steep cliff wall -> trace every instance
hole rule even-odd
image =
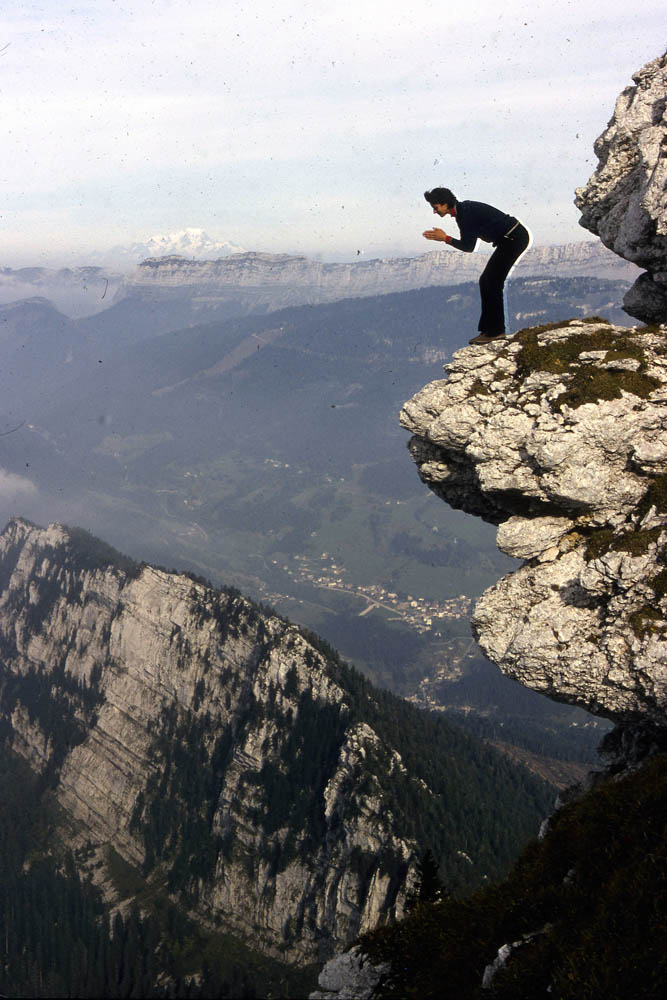
[[[627,87],[618,97],[612,119],[594,146],[600,164],[586,186],[576,190],[576,205],[582,212],[581,225],[600,237],[603,243],[621,257],[633,262],[645,270],[625,296],[624,307],[629,314],[646,322],[665,322],[667,318],[667,149],[665,143],[667,124],[667,53],[647,64],[634,76],[635,86]]]

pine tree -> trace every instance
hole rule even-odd
[[[417,865],[417,877],[415,885],[406,898],[406,910],[414,908],[417,904],[427,902],[439,902],[447,898],[448,894],[439,873],[439,867],[430,848],[425,851]]]

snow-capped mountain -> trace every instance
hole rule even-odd
[[[175,254],[198,259],[209,259],[211,255],[224,256],[234,253],[244,252],[243,248],[226,241],[222,241],[211,238],[203,229],[189,227],[179,232],[168,234],[152,236],[144,243],[133,244],[130,249],[132,253],[142,256],[162,256],[168,254]]]
[[[175,255],[186,259],[209,260],[244,252],[244,248],[230,242],[213,238],[200,228],[189,227],[181,231],[150,236],[145,242],[136,242],[128,246],[116,246],[107,252],[97,255],[101,260],[94,262],[125,269],[132,268],[143,260],[149,258]]]

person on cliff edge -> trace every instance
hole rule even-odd
[[[479,280],[482,310],[478,326],[479,334],[470,340],[469,344],[485,344],[502,341],[505,337],[505,318],[504,283],[514,265],[530,244],[531,238],[529,231],[519,220],[485,203],[474,201],[458,201],[450,189],[438,187],[424,193],[424,197],[439,217],[451,216],[457,224],[460,232],[460,239],[455,239],[437,227],[423,232],[425,239],[443,242],[465,252],[473,252],[478,239],[491,243],[495,248]]]

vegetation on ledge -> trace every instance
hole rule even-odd
[[[523,345],[516,358],[518,372],[526,376],[535,370],[562,375],[567,378],[567,389],[552,402],[553,410],[560,411],[565,404],[574,409],[588,402],[621,398],[624,392],[646,399],[661,383],[655,378],[647,374],[645,354],[636,330],[617,330],[600,317],[589,317],[587,323],[592,332],[575,332],[570,336],[564,336],[540,344],[539,335],[550,330],[562,329],[564,334],[574,321],[569,321],[559,324],[549,324],[519,331],[514,338]],[[581,355],[590,352],[598,352],[602,363],[632,361],[637,367],[633,370],[599,368],[596,364],[581,360]]]

